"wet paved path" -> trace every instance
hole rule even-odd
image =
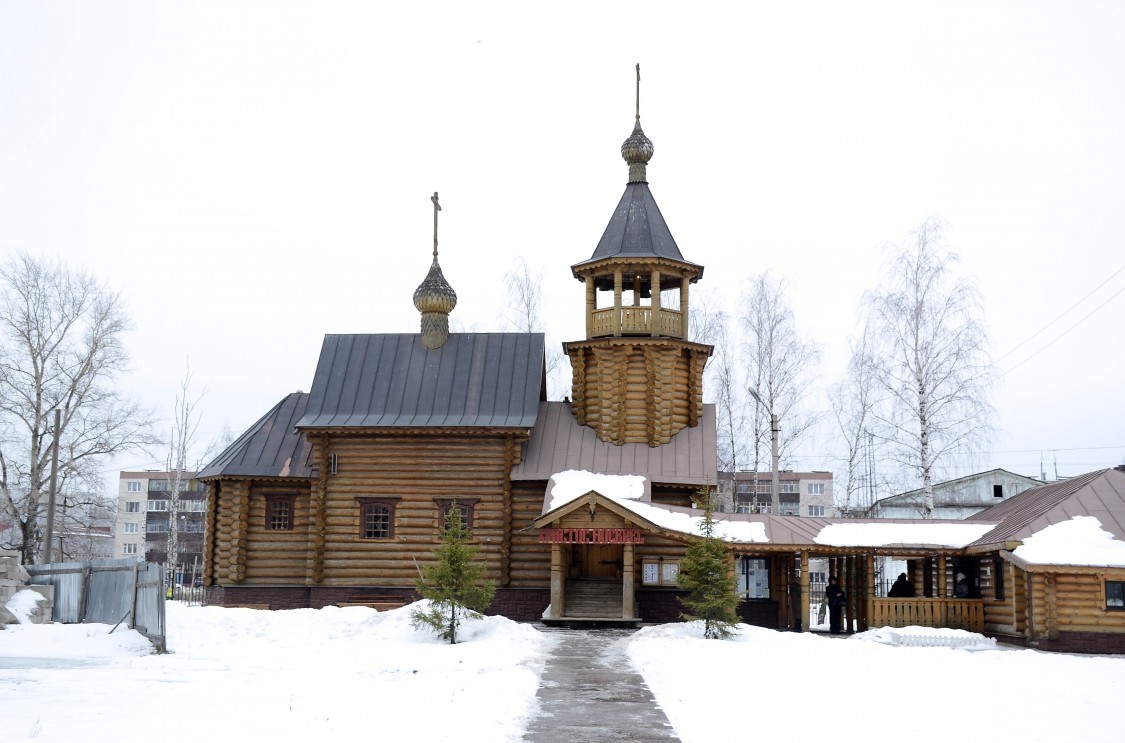
[[[548,628],[543,630],[557,636],[557,644],[546,664],[537,695],[542,715],[532,721],[524,737],[525,743],[603,743],[613,741],[638,743],[678,741],[673,729],[640,675],[633,671],[624,652],[622,641],[635,631],[617,629],[577,630]]]

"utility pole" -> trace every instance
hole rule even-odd
[[[767,409],[755,388],[748,388],[749,393],[764,412],[770,412],[771,436],[771,470],[771,514],[780,515],[779,482],[779,461],[778,438],[780,429],[777,415]]]
[[[57,484],[59,433],[61,422],[61,411],[56,408],[54,412],[54,425],[51,456],[52,460],[49,486],[46,534],[44,549],[44,563],[52,563]]]
[[[771,492],[772,502],[772,513],[775,515],[780,515],[779,481],[779,457],[778,444],[779,430],[778,419],[776,415],[771,413],[771,438],[772,472]]]

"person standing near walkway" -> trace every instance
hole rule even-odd
[[[830,623],[830,630],[832,634],[839,634],[843,632],[843,621],[842,617],[843,609],[846,604],[846,598],[845,593],[838,584],[836,576],[831,576],[825,591],[825,595],[828,606]]]

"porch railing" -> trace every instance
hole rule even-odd
[[[874,601],[874,611],[871,623],[871,627],[897,627],[914,626],[951,628],[977,632],[984,632],[984,612],[983,601],[978,599],[950,598],[929,598],[899,599],[877,598]]]

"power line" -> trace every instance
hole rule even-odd
[[[1125,270],[1125,266],[1122,266],[1104,281],[1037,331],[1029,337],[996,359],[994,359],[994,363],[997,363],[1011,354],[1041,334],[1075,308]]]
[[[1023,365],[1050,347],[1059,340],[1064,337],[1115,298],[1125,292],[1125,288],[1123,288],[1108,298],[1108,299],[1085,316],[1049,343],[1019,363],[1007,370],[1000,373],[1007,374]]]

